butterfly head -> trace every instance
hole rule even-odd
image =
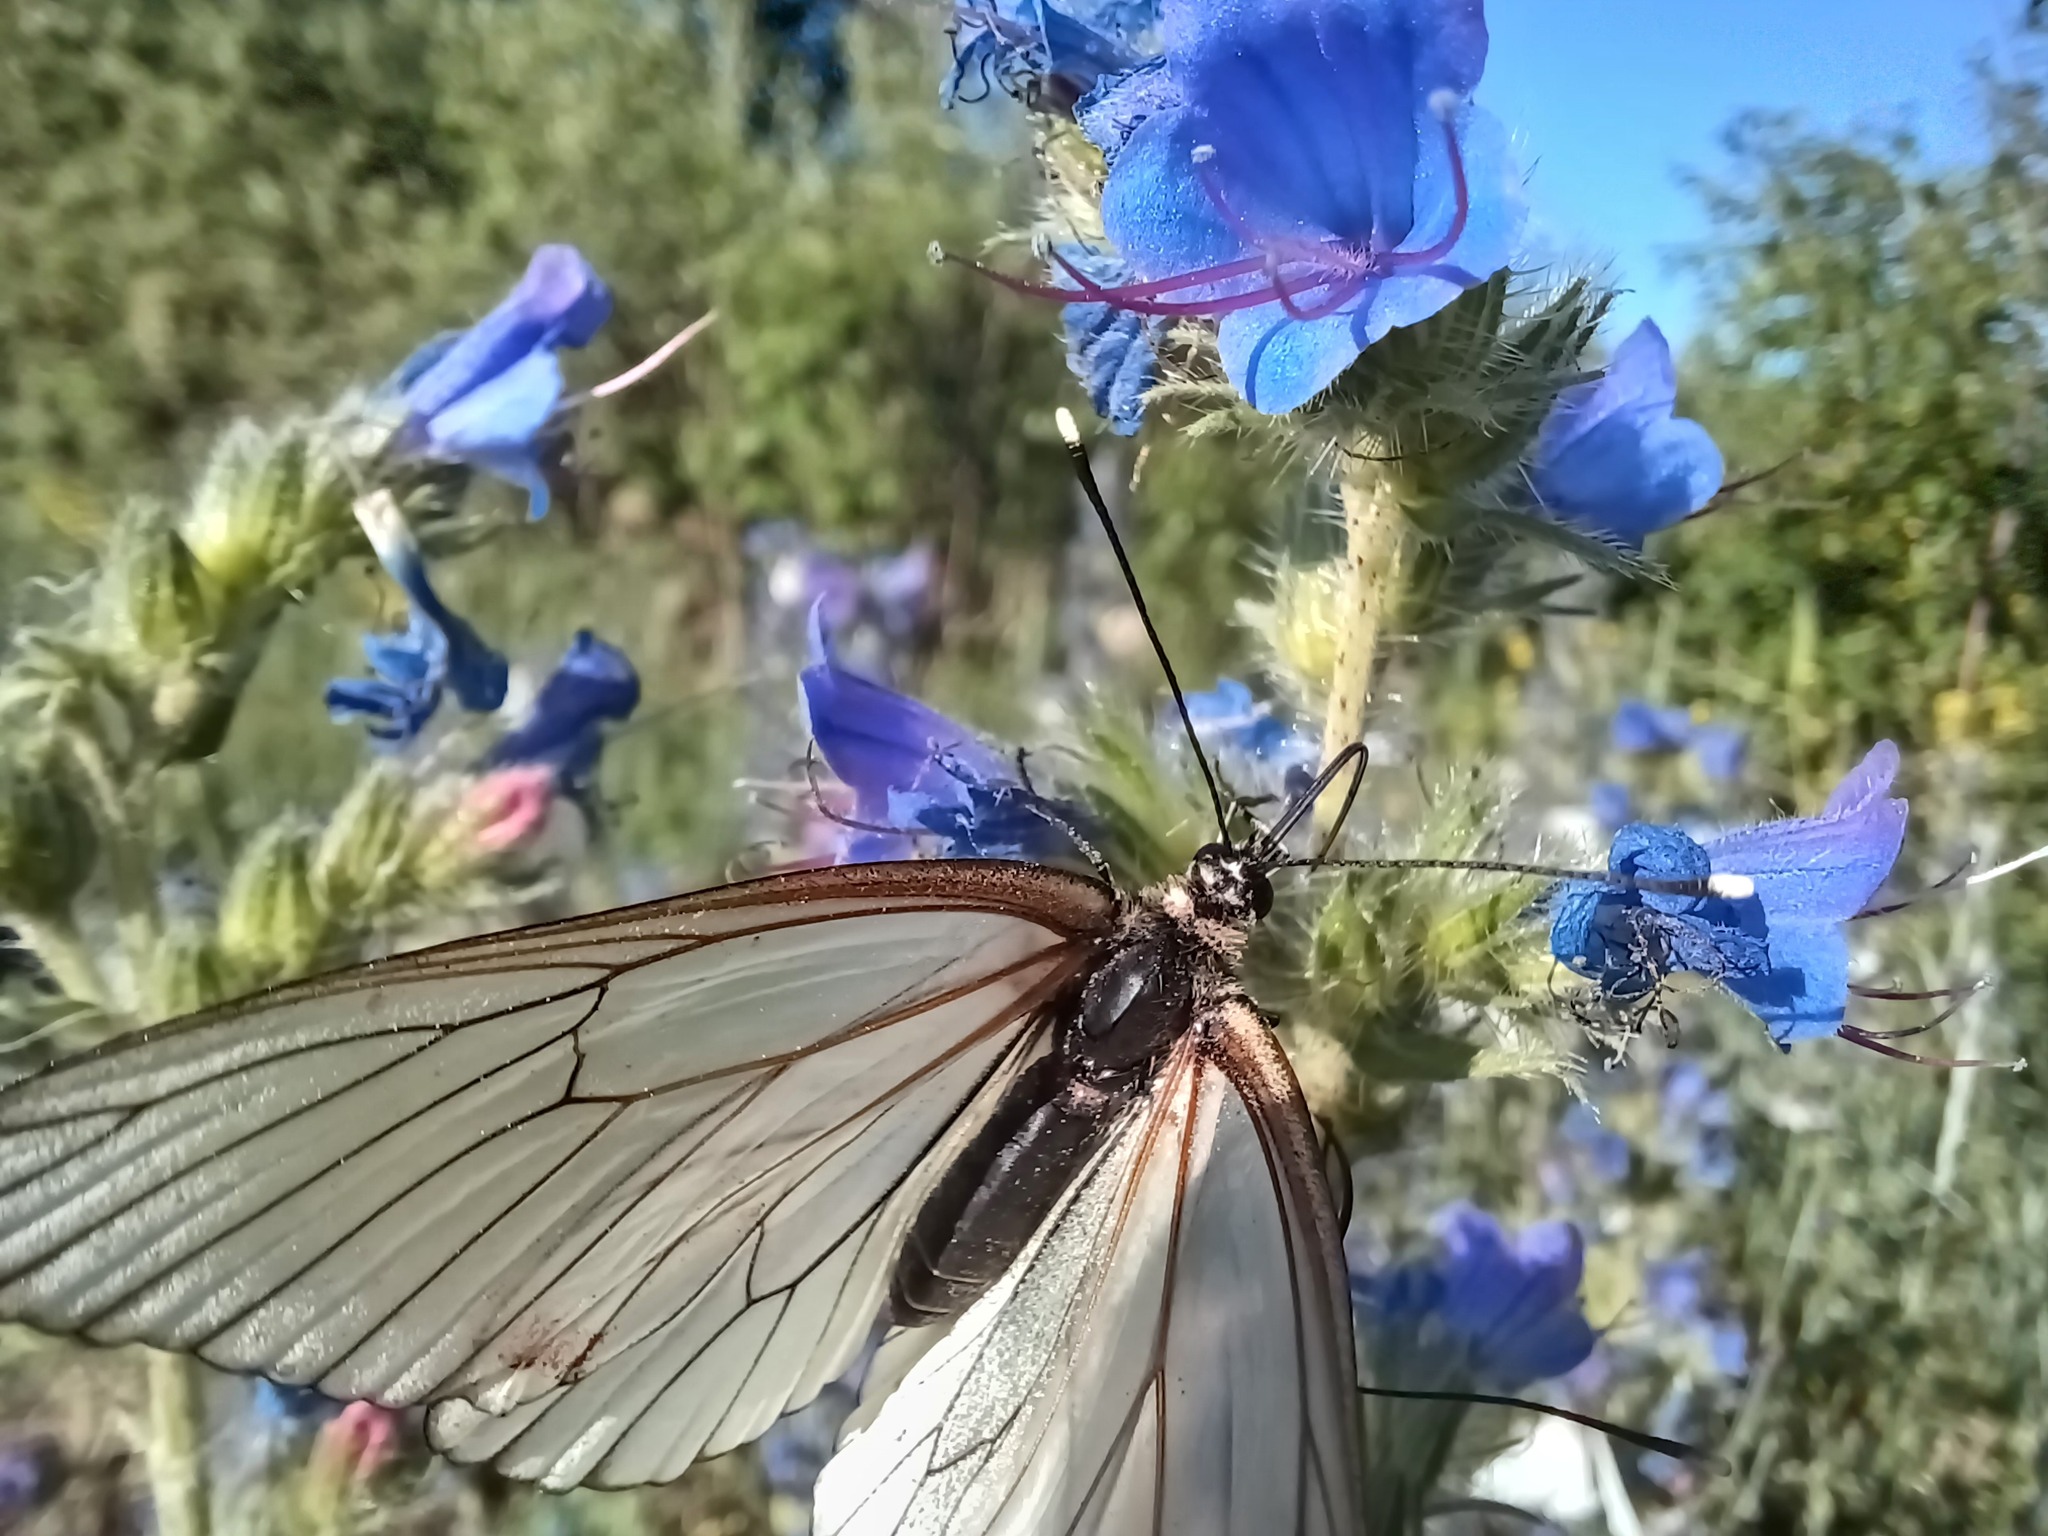
[[[1247,927],[1266,917],[1273,907],[1274,890],[1260,860],[1247,851],[1212,842],[1197,851],[1188,869],[1186,886],[1196,917]]]

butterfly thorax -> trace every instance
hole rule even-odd
[[[959,1315],[1007,1269],[1070,1185],[1144,1097],[1173,1044],[1227,1001],[1243,996],[1236,976],[1251,927],[1271,906],[1263,874],[1234,852],[1204,848],[1185,875],[1168,879],[1127,901],[1112,933],[1099,945],[1093,962],[1049,1011],[1045,1051],[1017,1074],[978,1133],[926,1198],[901,1250],[892,1284],[891,1314],[898,1324],[935,1323]]]

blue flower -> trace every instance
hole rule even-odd
[[[1704,1249],[1692,1249],[1672,1259],[1646,1262],[1643,1267],[1644,1300],[1652,1320],[1666,1331],[1684,1335],[1696,1351],[1718,1374],[1732,1378],[1747,1374],[1748,1330],[1713,1299],[1713,1257]]]
[[[1725,473],[1722,455],[1710,435],[1695,421],[1674,417],[1676,377],[1669,345],[1656,325],[1646,319],[1617,349],[1603,378],[1564,390],[1541,428],[1529,474],[1538,503],[1557,517],[1640,550],[1646,536],[1699,510],[1720,490]]]
[[[910,858],[925,844],[945,858],[1045,859],[1070,851],[1072,845],[1059,824],[1073,825],[1072,809],[1042,799],[1026,785],[1016,764],[989,748],[969,730],[911,698],[840,667],[832,655],[818,611],[812,617],[812,663],[800,672],[801,699],[810,735],[831,771],[854,792],[852,837],[846,841],[843,862]]]
[[[557,787],[572,794],[583,791],[595,770],[604,744],[603,725],[628,719],[640,702],[641,686],[636,670],[624,653],[584,630],[577,633],[565,655],[541,687],[524,722],[501,737],[484,760],[487,768],[540,764],[553,770]]]
[[[1156,382],[1156,348],[1165,331],[1166,321],[1102,303],[1069,303],[1062,311],[1068,366],[1087,392],[1094,408],[1118,435],[1135,435],[1142,423],[1146,394]],[[1059,246],[1062,261],[1098,283],[1111,286],[1130,280],[1132,275],[1113,255],[1073,243]]]
[[[1681,1059],[1669,1065],[1659,1091],[1659,1138],[1667,1152],[1683,1166],[1687,1180],[1706,1189],[1725,1190],[1733,1184],[1738,1168],[1733,1130],[1734,1105],[1727,1091],[1714,1087],[1706,1069],[1694,1061]]]
[[[1623,1006],[1648,1006],[1668,976],[1684,970],[1722,983],[1765,1023],[1778,1045],[1843,1032],[1849,985],[1845,922],[1864,909],[1890,873],[1902,846],[1908,804],[1887,794],[1900,762],[1897,747],[1880,742],[1837,787],[1819,817],[1781,820],[1741,829],[1700,844],[1677,828],[1634,823],[1618,830],[1608,859],[1610,871],[1656,882],[1712,882],[1705,894],[1687,895],[1566,882],[1552,900],[1551,949],[1560,963],[1597,982],[1604,997]]]
[[[1320,754],[1317,742],[1253,695],[1249,687],[1236,679],[1220,678],[1212,690],[1187,693],[1186,702],[1199,740],[1223,776],[1235,789],[1279,799],[1299,792],[1312,776]],[[1183,724],[1170,702],[1159,711],[1154,727],[1167,751],[1179,750],[1184,742]]]
[[[1656,708],[1640,698],[1627,698],[1618,705],[1610,722],[1610,742],[1615,750],[1629,754],[1677,753],[1686,749],[1692,738],[1694,723],[1690,711],[1679,707]]]
[[[1412,1360],[1418,1352],[1428,1356],[1443,1380],[1463,1379],[1473,1384],[1510,1392],[1571,1371],[1590,1355],[1597,1339],[1577,1300],[1583,1274],[1584,1242],[1576,1226],[1560,1220],[1533,1225],[1510,1237],[1492,1217],[1463,1202],[1444,1209],[1434,1222],[1440,1251],[1430,1258],[1351,1278],[1352,1298],[1377,1355],[1392,1351]],[[1414,1387],[1424,1383],[1388,1380],[1384,1385]]]
[[[1063,8],[1043,0],[956,0],[953,31],[954,64],[941,88],[941,102],[949,107],[963,100],[979,100],[993,85],[1042,110],[1067,112],[1103,78],[1127,71],[1142,61],[1137,45],[1156,21],[1153,0],[1072,0]]]
[[[406,629],[396,636],[369,634],[360,642],[374,678],[333,680],[325,689],[325,705],[336,723],[363,720],[374,741],[394,748],[414,740],[438,708],[444,689],[452,689],[462,707],[476,712],[495,710],[504,700],[508,678],[507,662],[442,602],[428,580],[418,544],[390,496],[379,493],[362,499],[355,510],[383,566],[412,601]]]
[[[611,315],[612,295],[575,247],[549,244],[536,250],[523,277],[508,296],[482,320],[465,331],[447,333],[422,346],[394,375],[390,386],[399,394],[406,416],[395,444],[398,451],[465,463],[527,490],[530,516],[537,519],[549,509],[549,492],[543,468],[549,429],[556,421],[564,385],[556,351],[585,346]]]
[[[1610,723],[1610,743],[1616,751],[1631,754],[1666,754],[1691,750],[1705,777],[1716,782],[1728,782],[1740,777],[1746,756],[1748,733],[1737,726],[1696,721],[1692,713],[1681,707],[1656,707],[1639,698],[1627,698],[1618,705]]]
[[[1255,409],[1276,414],[1296,409],[1333,382],[1364,348],[1394,328],[1421,321],[1506,264],[1522,218],[1502,124],[1468,100],[1483,70],[1488,40],[1480,0],[1163,0],[1163,60],[1105,81],[1077,110],[1081,125],[1109,160],[1102,210],[1106,236],[1140,280],[1106,287],[1067,265],[1067,279],[1087,297],[1144,315],[1217,317],[1220,355],[1232,383]]]
[[[1588,807],[1596,821],[1605,828],[1616,828],[1628,821],[1632,800],[1631,792],[1625,784],[1611,780],[1597,780],[1588,789]]]

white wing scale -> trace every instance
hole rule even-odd
[[[868,1426],[845,1445],[818,1483],[816,1525],[822,1536],[1136,1536],[1357,1536],[1359,1443],[1350,1317],[1335,1224],[1306,1112],[1281,1053],[1249,1005],[1228,1004],[1175,1049],[1149,1102],[1105,1149],[1011,1271],[922,1358]]]
[[[753,1436],[844,1368],[867,1333],[904,1228],[952,1145],[967,1135],[1029,1047],[1043,1002],[1073,975],[1113,915],[1107,892],[1056,872],[1018,866],[922,864],[796,875],[424,952],[284,990],[124,1043],[0,1092],[0,1315],[106,1342],[144,1341],[342,1396],[438,1404],[430,1429],[444,1451],[555,1485],[660,1481]]]

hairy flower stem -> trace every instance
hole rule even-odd
[[[1398,607],[1406,560],[1407,522],[1386,467],[1361,453],[1347,455],[1339,482],[1346,532],[1345,561],[1336,617],[1336,647],[1323,734],[1323,761],[1328,762],[1351,743],[1362,739],[1383,628]],[[1342,795],[1329,795],[1319,813],[1333,815],[1342,803]]]
[[[198,1366],[184,1357],[151,1351],[147,1358],[151,1430],[148,1465],[158,1536],[209,1536],[210,1512],[203,1457],[205,1427]]]

